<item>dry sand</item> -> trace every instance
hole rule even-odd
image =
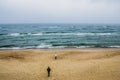
[[[73,49],[55,50],[51,50],[47,49],[45,50],[1,50],[0,53],[0,80],[120,80],[120,50],[118,49],[77,49]],[[50,66],[52,70],[51,73],[51,75],[48,79],[47,75],[47,71],[46,70],[48,66]],[[58,59],[56,60],[54,60],[54,55],[55,51],[58,55]]]

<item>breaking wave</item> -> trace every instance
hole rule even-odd
[[[77,49],[90,48],[120,48],[120,46],[103,46],[105,47],[101,46],[102,47],[98,46],[100,47],[92,46],[53,46],[50,44],[43,44],[45,43],[41,44],[37,46],[31,46],[17,47],[1,47],[0,50],[15,50],[28,49],[63,49],[67,48],[65,49],[69,48],[67,49],[71,48],[69,49],[73,48]]]
[[[51,35],[59,35],[57,36],[62,35],[64,36],[65,35],[70,35],[83,36],[102,36],[107,35],[105,36],[114,35],[120,35],[120,33],[50,33],[44,32],[41,32],[37,33],[16,33],[4,34],[0,34],[0,35],[9,36],[38,36]]]

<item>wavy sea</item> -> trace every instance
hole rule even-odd
[[[42,49],[67,48],[120,48],[120,25],[118,24],[0,24],[0,49]]]

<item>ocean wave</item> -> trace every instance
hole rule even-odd
[[[11,34],[7,34],[7,36],[24,36],[24,34],[18,33],[9,33]]]
[[[24,48],[18,47],[2,47],[4,48],[0,48],[0,50],[19,50]]]
[[[69,48],[67,49],[72,48],[78,49],[87,48],[120,48],[120,46],[107,46],[101,47],[103,46],[99,47],[101,46],[98,47],[94,46],[58,46],[46,45],[42,45],[44,44],[36,46],[32,46],[18,47],[1,47],[0,50],[16,50],[29,49],[65,49]]]
[[[120,46],[110,46],[108,47],[115,48],[120,48]]]
[[[52,48],[52,44],[41,43],[40,45],[36,46],[36,48]]]
[[[37,35],[35,36],[39,35],[43,35],[43,33],[29,33],[26,35]]]
[[[54,33],[50,32],[51,33],[45,32],[41,32],[37,33],[16,33],[4,34],[0,34],[2,35],[6,36],[4,35],[9,36],[36,36],[49,35],[58,35],[59,37],[59,35],[63,36],[70,35],[83,36],[103,36],[107,35],[105,36],[109,35],[107,36],[112,35],[120,35],[120,33],[56,33],[52,32]]]

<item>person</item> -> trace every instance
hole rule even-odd
[[[48,73],[48,77],[50,77],[50,72],[51,70],[49,66],[48,65],[47,71]]]
[[[55,60],[56,60],[58,55],[55,53],[55,54],[54,57],[55,55]]]

